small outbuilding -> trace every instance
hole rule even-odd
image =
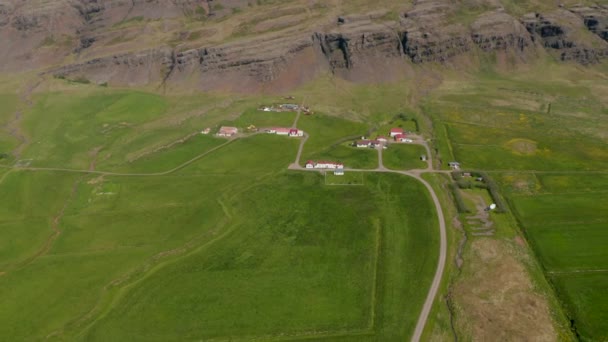
[[[459,170],[460,168],[460,163],[458,162],[452,161],[454,162],[448,162],[448,166],[452,169],[455,170]]]

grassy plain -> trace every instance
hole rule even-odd
[[[605,148],[608,123],[604,114],[607,107],[604,80],[591,72],[547,63],[527,73],[517,73],[510,76],[493,71],[482,72],[467,80],[462,79],[446,81],[422,104],[423,111],[430,117],[434,130],[434,144],[444,168],[447,161],[454,160],[461,162],[464,168],[503,172],[494,174],[522,232],[538,258],[545,277],[550,283],[575,331],[582,340],[606,340],[605,325],[601,323],[607,303],[601,295],[607,256],[603,248],[608,242],[604,227],[608,221],[603,198],[607,189],[608,179],[604,173],[608,166],[608,155]],[[467,282],[475,276],[466,273],[461,281]],[[497,222],[498,227],[508,227],[508,223]],[[530,275],[537,278],[537,273],[531,267]],[[499,229],[497,235],[504,239]],[[480,272],[476,265],[475,274]]]
[[[394,175],[358,175],[360,186],[327,185],[321,174],[285,171],[295,156],[299,140],[261,134],[232,142],[174,172],[153,176],[117,176],[79,173],[16,170],[0,174],[0,196],[13,199],[0,209],[0,335],[17,340],[97,340],[252,339],[299,338],[377,340],[406,339],[413,329],[436,265],[437,236],[433,207],[425,189],[413,179]],[[246,108],[249,102],[236,102],[217,109],[210,99],[181,101],[153,94],[80,87],[72,93],[36,94],[34,107],[25,116],[24,127],[33,139],[23,154],[37,166],[89,169],[94,159],[96,169],[147,174],[167,171],[227,141],[198,134],[178,144],[173,142],[204,127],[214,127],[224,123],[286,126],[294,115],[257,117],[253,111],[227,119],[218,112]],[[302,128],[319,134],[311,134],[309,153],[320,153],[340,138],[365,130],[365,124],[317,115],[301,118]],[[193,110],[200,105],[209,110]]]
[[[423,146],[411,144],[392,144],[385,150],[383,150],[383,162],[385,167],[396,170],[401,170],[425,168],[427,164],[420,159],[421,155],[426,155],[426,150]]]
[[[608,306],[608,301],[602,299],[602,288],[608,266],[605,246],[608,242],[608,235],[604,228],[608,221],[604,201],[607,182],[606,175],[598,174],[577,175],[573,174],[539,174],[527,177],[510,175],[503,176],[502,182],[511,186],[505,186],[509,191],[509,199],[531,245],[534,249],[576,329],[576,333],[584,340],[604,340],[608,333],[601,321],[605,318],[603,314]]]
[[[315,160],[326,160],[340,162],[344,163],[345,167],[349,168],[370,169],[374,169],[378,167],[378,153],[376,149],[364,148],[358,148],[351,146],[352,142],[348,142],[334,145],[327,149],[311,156],[310,159]]]

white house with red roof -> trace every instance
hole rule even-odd
[[[315,166],[315,162],[311,160],[310,160],[306,162],[305,167],[307,169],[313,169]]]
[[[278,128],[274,128],[276,134],[279,135],[289,135],[291,130],[290,128],[276,127]]]
[[[226,137],[230,137],[238,133],[238,129],[235,127],[225,126],[221,126],[217,134],[217,136]]]
[[[369,140],[359,140],[355,142],[355,146],[359,148],[363,148],[370,147],[371,145],[371,141]]]
[[[395,136],[400,134],[404,134],[404,130],[401,128],[391,128],[390,133],[390,137],[395,137]]]
[[[291,137],[301,137],[305,134],[304,133],[302,130],[296,129],[290,129],[288,135]]]
[[[394,137],[395,141],[400,142],[412,142],[412,140],[408,138],[407,138],[405,134],[399,134]]]
[[[379,136],[375,139],[379,142],[382,143],[387,143],[388,141],[388,139],[384,136]]]

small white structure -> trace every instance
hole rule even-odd
[[[389,140],[385,137],[383,136],[379,136],[375,139],[378,141],[382,143],[387,143],[388,141]]]
[[[202,133],[201,134],[205,135],[209,134],[211,129],[210,128],[206,128],[200,132]]]
[[[496,207],[497,207],[495,203],[492,203],[492,205],[491,203],[489,207],[491,211],[492,210],[496,209]]]
[[[269,107],[263,107],[263,109],[261,109],[265,112],[269,112],[273,110]]]
[[[458,162],[452,161],[454,162],[448,162],[448,165],[451,169],[456,170],[460,169],[460,163]]]
[[[338,168],[334,171],[334,175],[339,176],[343,176],[344,174],[344,169],[342,168]]]
[[[315,163],[312,161],[310,160],[306,162],[305,167],[307,169],[313,169],[315,167]]]

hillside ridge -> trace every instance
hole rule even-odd
[[[288,89],[310,80],[320,72],[329,72],[348,80],[382,81],[399,75],[398,69],[406,69],[415,64],[434,63],[449,63],[461,56],[466,61],[476,52],[498,54],[512,63],[524,63],[545,50],[557,60],[571,61],[585,65],[599,63],[608,56],[608,5],[561,7],[542,13],[529,13],[519,17],[509,14],[500,6],[488,7],[478,13],[468,22],[455,19],[462,7],[444,0],[415,1],[408,9],[397,14],[397,18],[388,18],[386,11],[331,17],[330,23],[303,30],[286,28],[264,34],[246,36],[193,47],[183,44],[172,46],[161,42],[152,47],[124,52],[102,47],[90,49],[112,32],[107,27],[119,27],[148,18],[168,18],[190,15],[214,16],[212,8],[221,8],[209,1],[180,0],[164,1],[133,0],[128,6],[124,2],[93,0],[56,1],[45,11],[41,8],[27,12],[27,5],[11,1],[0,5],[0,38],[19,33],[26,43],[0,54],[0,60],[5,69],[41,69],[57,77],[72,79],[86,79],[92,82],[123,86],[187,84],[199,89],[212,89],[236,91],[254,91],[262,89]],[[79,37],[77,42],[46,51],[50,56],[38,55],[32,56],[22,50],[32,47],[33,38],[49,31],[55,36],[71,34]],[[125,32],[119,29],[112,41],[124,39]],[[286,11],[291,18],[298,11]],[[238,2],[228,2],[237,6]]]

